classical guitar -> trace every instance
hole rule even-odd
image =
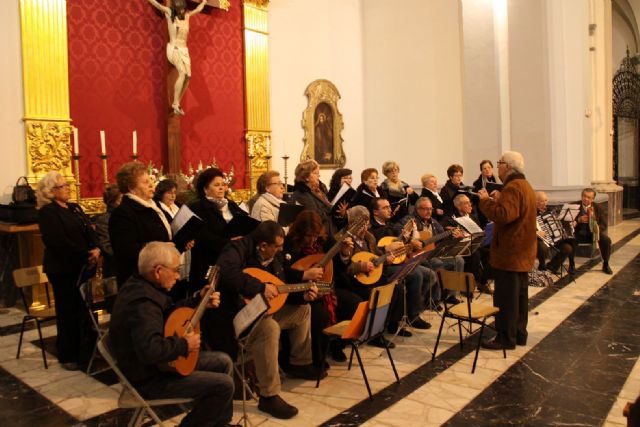
[[[197,335],[200,331],[199,322],[210,300],[211,295],[215,290],[219,276],[219,266],[210,266],[206,275],[207,281],[210,286],[205,293],[196,309],[185,307],[178,308],[171,313],[165,324],[164,333],[165,337],[176,336],[181,337],[190,332],[195,332]],[[179,373],[184,376],[190,375],[194,370],[198,360],[199,351],[192,351],[185,357],[180,356],[174,361],[168,363],[169,369]]]
[[[296,261],[291,267],[298,270],[304,271],[312,267],[320,267],[324,269],[322,280],[324,282],[332,282],[333,276],[333,269],[332,258],[338,253],[345,238],[358,234],[365,225],[366,223],[366,219],[361,219],[345,230],[340,232],[335,236],[336,241],[326,253],[319,253],[306,256]]]
[[[381,278],[385,261],[391,254],[395,258],[403,255],[406,259],[406,246],[402,246],[395,250],[384,254],[380,256],[364,251],[356,253],[352,257],[352,262],[370,262],[375,266],[372,271],[367,273],[363,272],[356,274],[356,278],[362,285],[371,285],[377,283]],[[432,251],[435,247],[435,243],[452,235],[453,231],[449,230],[431,237],[430,232],[421,232],[419,240],[423,243],[423,247],[422,251]]]
[[[330,292],[332,288],[331,282],[317,281],[310,281],[302,283],[292,284],[286,284],[277,277],[266,271],[259,268],[247,268],[242,271],[266,284],[271,284],[277,286],[279,294],[275,297],[269,300],[269,305],[270,307],[266,314],[273,314],[279,310],[285,303],[289,293],[296,292],[305,292],[315,285],[318,289],[319,296]]]
[[[378,247],[385,247],[392,243],[400,241],[404,243],[404,244],[408,243],[411,238],[413,231],[415,221],[412,217],[403,227],[402,231],[398,237],[391,236],[387,236],[380,239],[377,244]],[[406,251],[393,259],[392,264],[399,264],[403,263],[406,259]]]

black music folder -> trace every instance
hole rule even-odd
[[[504,185],[499,183],[487,182],[485,186],[486,191],[490,194],[494,191],[502,191]]]
[[[304,210],[304,206],[292,203],[281,203],[278,216],[278,222],[281,226],[286,227],[290,225],[294,221],[298,214]]]
[[[252,232],[261,222],[253,218],[248,215],[239,214],[233,216],[232,220],[225,226],[222,233],[224,237],[231,238],[239,236],[244,236]]]
[[[182,252],[188,242],[195,239],[202,228],[205,224],[203,220],[194,213],[192,211],[185,203],[180,208],[178,212],[171,222],[172,235],[173,235],[172,241],[178,250]]]

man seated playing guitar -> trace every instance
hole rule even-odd
[[[168,293],[179,278],[180,254],[171,242],[150,242],[140,252],[138,262],[139,275],[133,275],[125,283],[118,293],[111,316],[109,336],[111,349],[121,370],[127,378],[146,399],[182,398],[195,398],[195,406],[182,421],[180,426],[217,426],[229,424],[233,414],[232,400],[234,389],[232,377],[233,363],[226,353],[201,351],[198,360],[195,371],[188,376],[181,376],[162,372],[159,367],[200,348],[200,335],[191,331],[182,337],[174,336],[164,337],[164,320],[172,307]],[[220,294],[214,291],[211,295],[209,307],[218,307],[220,303]],[[187,305],[193,305],[194,299],[186,301]],[[206,288],[199,293],[204,296]]]
[[[219,286],[223,299],[219,318],[212,317],[207,321],[208,331],[205,335],[208,344],[215,348],[225,347],[231,352],[229,339],[235,344],[232,321],[235,315],[244,305],[243,298],[252,298],[262,292],[268,300],[277,297],[279,293],[278,287],[270,283],[264,283],[242,270],[249,268],[261,269],[287,283],[320,280],[324,269],[315,267],[302,271],[286,268],[282,251],[285,237],[282,227],[274,221],[264,221],[250,234],[241,239],[232,241],[224,247],[217,262],[221,277]],[[288,330],[290,346],[290,364],[287,368],[287,375],[294,377],[315,380],[318,374],[312,363],[310,324],[310,308],[308,304],[284,304],[277,312],[262,318],[254,328],[247,343],[250,359],[254,361],[259,391],[259,409],[277,418],[286,419],[294,417],[298,412],[297,408],[287,403],[280,397],[281,385],[279,373],[278,355],[281,330]],[[310,302],[317,298],[317,286],[312,286],[302,295],[305,301]]]

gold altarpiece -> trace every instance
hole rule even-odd
[[[20,0],[24,96],[25,102],[24,115],[28,181],[33,185],[49,170],[59,170],[69,182],[76,183],[72,170],[72,154],[70,140],[72,119],[70,115],[66,0]],[[267,9],[270,0],[242,0],[244,16],[246,122],[247,126],[246,139],[247,171],[249,188],[234,190],[234,198],[247,200],[254,190],[257,177],[271,167],[271,139],[269,102]],[[105,210],[100,198],[84,198],[79,201],[86,212],[92,214]],[[227,1],[219,1],[219,7],[228,6]],[[72,190],[75,198],[77,186],[73,185]]]

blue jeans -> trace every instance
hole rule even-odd
[[[227,424],[231,421],[233,413],[233,396],[234,392],[233,371],[233,364],[230,358],[226,353],[218,352],[201,351],[195,371],[186,377],[179,374],[164,374],[138,388],[143,397],[150,399],[177,398],[194,398],[194,407],[181,422],[179,426],[219,426]]]

